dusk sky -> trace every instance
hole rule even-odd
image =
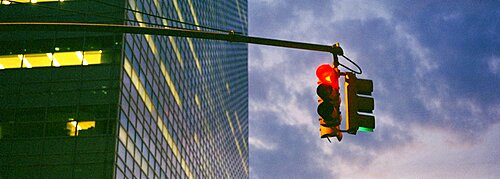
[[[249,35],[329,45],[339,42],[346,55],[362,67],[363,73],[357,77],[374,80],[374,90],[376,126],[374,133],[359,132],[355,135],[344,134],[341,143],[332,138],[332,143],[319,137],[315,68],[322,63],[331,63],[333,57],[327,53],[254,45],[249,45],[249,66],[250,178],[257,178],[481,178],[500,178],[500,166],[500,34],[500,1],[408,1],[316,0],[249,0]],[[346,60],[340,60],[342,64],[350,65]],[[344,120],[341,127],[345,128]]]

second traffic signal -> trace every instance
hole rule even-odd
[[[373,91],[373,84],[372,80],[360,79],[356,77],[356,75],[347,71],[344,85],[345,85],[346,114],[346,129],[348,133],[356,135],[357,131],[372,132],[375,127],[375,118],[372,113],[374,109],[374,100],[371,95]]]

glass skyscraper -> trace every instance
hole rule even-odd
[[[141,34],[50,31],[24,31],[20,29],[12,32],[0,32],[0,178],[248,178],[248,102],[247,45],[243,43]],[[0,7],[0,22],[75,22],[121,24],[145,27],[173,27],[204,31],[231,30],[247,35],[247,0],[127,0],[68,0],[8,1],[2,0]]]

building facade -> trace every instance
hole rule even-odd
[[[248,178],[248,100],[247,45],[242,43],[140,34],[48,31],[20,31],[0,33],[0,178],[25,178],[36,176],[43,178]],[[136,26],[169,27],[211,31],[222,30],[232,30],[243,34],[247,34],[247,2],[243,0],[226,1],[178,0],[159,0],[63,1],[45,0],[31,1],[22,0],[18,1],[2,1],[0,22],[24,22],[29,21],[52,22],[78,22],[124,24]]]

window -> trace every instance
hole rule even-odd
[[[70,119],[66,124],[66,128],[68,131],[68,135],[71,136],[78,136],[80,133],[80,131],[89,130],[95,128],[95,121],[75,121],[74,119],[70,118]]]
[[[103,50],[97,50],[95,51],[75,51],[65,52],[43,53],[26,54],[8,55],[4,55],[0,56],[0,70],[6,69],[19,68],[52,67],[83,65],[99,64],[106,63],[101,59]]]
[[[13,2],[18,3],[32,3],[47,2],[62,2],[65,0],[17,0],[13,1]],[[10,1],[8,0],[5,0],[1,2],[3,3],[1,4],[8,5],[12,2]]]

